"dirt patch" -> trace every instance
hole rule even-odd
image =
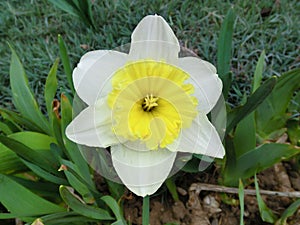
[[[210,168],[210,170],[201,174],[185,174],[181,172],[177,180],[177,187],[180,197],[180,201],[174,202],[170,194],[163,189],[167,189],[163,186],[158,195],[150,198],[150,225],[156,225],[174,224],[183,225],[240,225],[240,211],[237,194],[225,194],[208,191],[198,191],[191,187],[195,186],[199,182],[204,183],[217,184],[217,179],[218,175],[215,168]],[[300,175],[298,171],[294,170],[292,163],[279,163],[257,175],[259,181],[260,189],[275,191],[290,192],[297,190],[298,191],[300,187]],[[124,215],[130,225],[142,225],[142,198],[133,196],[132,199],[124,201]],[[257,203],[256,196],[245,195],[245,204],[244,219],[245,225],[265,225],[269,224],[261,220]],[[284,197],[262,195],[263,199],[269,208],[279,217],[283,212],[295,199]],[[300,210],[288,219],[288,225],[300,225]],[[246,189],[254,189],[254,185],[250,182]]]

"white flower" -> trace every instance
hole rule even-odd
[[[206,114],[213,108],[221,94],[222,84],[216,73],[215,67],[207,62],[195,57],[178,58],[180,47],[177,39],[170,27],[162,17],[156,15],[144,17],[133,32],[129,54],[122,53],[117,51],[100,50],[90,52],[84,55],[73,72],[74,86],[79,97],[88,105],[69,125],[66,130],[68,138],[82,145],[105,148],[110,146],[113,165],[123,183],[134,193],[141,196],[153,194],[162,184],[168,176],[172,168],[177,152],[187,152],[222,158],[225,153],[223,146],[216,130],[207,118]]]

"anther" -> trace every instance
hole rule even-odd
[[[158,104],[157,102],[159,98],[155,97],[151,94],[149,95],[147,95],[144,99],[143,104],[142,102],[142,107],[144,111],[149,112],[154,108],[159,105]]]

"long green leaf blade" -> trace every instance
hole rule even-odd
[[[45,157],[45,154],[42,154],[46,151],[40,151],[34,150],[20,142],[8,137],[2,136],[0,134],[0,142],[23,158],[37,165],[46,170],[55,174],[57,174],[58,165],[55,163],[54,159],[47,157]]]
[[[10,70],[10,83],[12,91],[12,96],[14,104],[21,114],[28,119],[34,124],[42,129],[46,133],[50,134],[50,129],[46,119],[41,112],[32,92],[29,87],[27,77],[24,69],[14,49],[10,46],[12,52]]]
[[[79,12],[76,6],[72,1],[64,0],[47,0],[57,7],[66,12],[72,15],[77,17],[78,15],[79,17]]]
[[[225,169],[224,178],[224,183],[229,186],[234,185],[238,185],[239,178],[246,179],[261,171],[270,167],[276,163],[284,159],[287,159],[295,155],[300,153],[300,148],[289,144],[270,143],[266,143],[244,154],[237,158],[235,163],[234,170],[226,171]]]
[[[52,103],[56,93],[58,84],[56,76],[59,60],[60,59],[56,59],[55,63],[53,64],[52,68],[51,68],[46,80],[44,94],[46,105],[48,115],[50,119],[51,122],[52,120]]]
[[[46,225],[70,225],[82,223],[80,224],[86,224],[83,222],[94,222],[91,224],[96,224],[97,220],[85,217],[75,212],[63,212],[61,213],[57,213],[44,216],[40,217],[40,218],[43,222]]]
[[[118,221],[123,221],[123,224],[126,224],[124,219],[123,216],[123,212],[122,212],[120,207],[116,201],[115,199],[110,196],[106,195],[108,196],[105,196],[101,197],[101,201],[102,199],[110,208],[113,212]]]
[[[65,209],[38,196],[33,193],[21,185],[4,175],[0,173],[0,201],[11,213],[17,215],[18,217],[33,216],[61,212],[65,211]]]
[[[263,50],[258,60],[254,74],[253,81],[252,89],[252,93],[254,93],[259,87],[263,76],[261,75],[263,75],[263,71],[265,56],[265,51]]]
[[[281,216],[280,220],[278,221],[280,221],[280,225],[287,225],[286,220],[295,213],[300,206],[300,199],[299,199],[294,202],[285,210]]]
[[[85,181],[89,183],[89,185],[93,186],[94,184],[91,178],[88,165],[87,162],[82,155],[79,149],[75,143],[71,141],[66,137],[65,130],[68,125],[72,120],[72,116],[73,110],[72,106],[68,98],[63,94],[61,96],[61,131],[64,144],[67,152],[66,152],[69,157],[74,163],[78,168],[80,173],[81,177],[83,177]]]
[[[67,50],[66,45],[61,35],[58,35],[58,40],[60,55],[62,62],[65,74],[66,74],[67,80],[73,94],[75,93],[75,91],[72,78],[72,73],[71,66]]]
[[[276,77],[271,77],[273,78],[270,78],[263,84],[248,98],[247,102],[243,106],[228,114],[228,122],[226,130],[227,133],[233,129],[241,120],[255,110],[267,97],[270,94],[274,87],[276,83]]]
[[[20,171],[27,169],[25,165],[21,162],[18,156],[12,151],[4,145],[1,142],[0,145],[0,157],[1,161],[0,166],[0,173],[4,174],[8,174]]]
[[[61,196],[66,203],[67,203],[69,207],[79,214],[80,214],[89,218],[101,220],[110,220],[114,219],[114,218],[110,216],[108,212],[103,209],[90,206],[87,205],[78,200],[68,189],[67,187],[63,186],[60,187],[60,192]]]
[[[267,207],[262,198],[259,192],[259,188],[256,175],[255,173],[255,183],[256,195],[258,204],[261,217],[264,222],[268,222],[273,224],[275,222],[276,218],[276,217],[271,210]]]
[[[14,112],[10,110],[6,109],[0,107],[0,112],[1,116],[12,123],[19,131],[23,130],[22,127],[26,127],[29,130],[38,132],[43,133],[43,131],[41,128],[34,124],[28,119],[18,113]]]
[[[294,93],[294,91],[300,88],[300,69],[295,69],[286,73],[285,73],[279,77],[277,83],[274,88],[272,92],[261,105],[257,108],[256,113],[256,119],[257,131],[260,136],[264,139],[268,139],[271,134],[275,131],[284,128],[287,120],[289,116],[286,112],[289,104]]]
[[[219,75],[223,82],[223,93],[225,100],[227,97],[228,93],[231,83],[231,78],[229,75],[230,67],[230,63],[232,51],[232,43],[233,29],[234,23],[236,16],[233,8],[230,8],[224,20],[221,28],[220,35],[218,40],[217,61],[217,70]]]
[[[56,176],[52,174],[33,163],[31,163],[23,159],[22,158],[22,162],[29,168],[37,175],[42,178],[55,184],[64,185],[68,185],[68,181],[67,183],[66,179]]]

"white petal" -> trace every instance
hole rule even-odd
[[[215,105],[219,98],[222,92],[222,84],[221,80],[217,76],[215,67],[211,64],[205,61],[195,57],[183,57],[185,58],[180,58],[177,65],[181,68],[191,76],[191,78],[188,82],[192,83],[195,87],[195,91],[194,95],[198,98],[198,110],[206,114],[211,111],[211,110]]]
[[[191,127],[183,129],[181,133],[179,138],[173,143],[166,147],[172,151],[187,152],[206,155],[212,157],[221,158],[225,155],[225,151],[220,138],[214,126],[210,122],[205,115],[200,114],[192,123]]]
[[[113,144],[119,143],[119,139],[115,135],[112,130],[111,115],[111,111],[107,104],[106,99],[100,99],[95,106],[89,106],[85,109],[76,117],[74,119],[68,126],[66,129],[66,134],[69,139],[79,144],[95,147],[107,147]]]
[[[111,152],[113,164],[116,171],[118,175],[124,184],[129,189],[136,194],[143,197],[155,193],[167,178],[171,170],[176,156],[176,152],[171,152],[166,149],[162,149],[146,151],[141,151],[133,150],[129,148],[122,144],[111,147]]]
[[[131,45],[130,49],[129,56],[131,60],[146,59],[152,59],[160,61],[165,61],[169,63],[176,63],[178,58],[178,54],[180,50],[179,43],[174,33],[168,24],[161,16],[155,15],[150,15],[143,18],[137,26],[133,32],[131,38]]]
[[[113,74],[117,70],[125,64],[127,60],[127,54],[115,51],[103,50],[99,50],[86,53],[81,59],[79,63],[73,72],[73,80],[75,89],[80,98],[84,101],[89,105],[95,104],[98,98],[105,96],[110,90],[112,86],[108,82]]]

